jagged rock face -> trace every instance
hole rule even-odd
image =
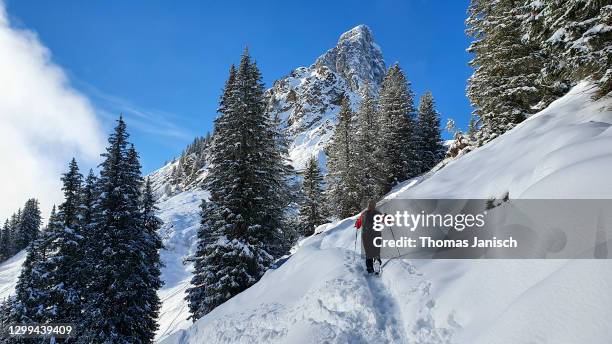
[[[314,65],[318,67],[325,66],[339,74],[347,81],[351,91],[361,94],[365,91],[365,82],[369,83],[372,90],[376,92],[379,86],[382,81],[386,71],[385,65],[380,47],[374,42],[371,30],[366,25],[360,25],[343,34],[342,34],[336,46],[317,59]]]
[[[322,168],[325,169],[325,158],[324,149],[332,134],[342,97],[348,96],[354,109],[358,106],[361,96],[366,90],[376,95],[386,70],[381,51],[373,40],[373,36],[368,26],[360,25],[341,35],[337,45],[318,58],[311,66],[297,68],[287,76],[275,82],[267,94],[269,101],[269,111],[274,117],[279,119],[291,143],[289,149],[291,161],[297,170],[302,169],[312,154],[318,156]]]

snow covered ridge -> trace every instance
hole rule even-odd
[[[210,343],[442,343],[612,343],[612,327],[608,326],[612,307],[612,260],[420,260],[415,261],[393,260],[385,263],[382,278],[367,278],[360,257],[353,258],[354,217],[319,227],[316,234],[300,242],[293,255],[278,269],[268,271],[258,283],[220,306],[187,329],[178,331],[163,340],[163,344]],[[390,192],[386,198],[478,198],[499,197],[509,191],[510,198],[612,198],[612,185],[607,177],[612,167],[612,98],[591,102],[592,86],[585,81],[544,110],[487,145],[457,159],[438,171],[403,183]]]
[[[355,111],[361,99],[363,92],[377,93],[386,71],[386,67],[380,47],[375,43],[371,30],[366,25],[360,25],[341,35],[337,45],[322,55],[310,67],[298,67],[287,76],[276,81],[268,93],[270,115],[279,119],[290,140],[289,155],[296,170],[301,170],[312,155],[318,156],[321,168],[325,169],[325,155],[323,151],[332,134],[343,96],[348,96]]]

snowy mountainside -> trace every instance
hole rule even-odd
[[[185,260],[195,252],[197,233],[200,223],[200,207],[202,200],[209,197],[208,192],[200,190],[193,190],[180,193],[174,196],[162,198],[157,204],[159,211],[158,215],[165,225],[159,230],[165,247],[161,252],[161,259],[164,264],[161,275],[164,284],[158,293],[162,302],[159,323],[160,327],[157,333],[157,339],[161,339],[179,329],[188,327],[192,322],[188,318],[190,314],[185,299],[185,291],[190,284],[192,264]]]
[[[372,31],[366,25],[360,25],[341,35],[336,46],[322,55],[310,67],[300,67],[291,72],[288,76],[276,81],[267,92],[270,115],[279,120],[282,127],[290,140],[289,155],[294,167],[299,171],[313,154],[318,156],[322,168],[325,168],[325,155],[323,151],[333,132],[342,97],[349,97],[352,107],[356,108],[365,91],[376,94],[383,79],[386,68],[380,48],[374,41]]]
[[[325,171],[325,157],[324,150],[333,132],[343,96],[348,97],[355,111],[365,91],[376,95],[385,74],[386,68],[380,47],[375,43],[371,30],[365,25],[358,25],[340,36],[337,45],[323,54],[310,66],[297,68],[284,77],[274,82],[272,87],[266,91],[270,116],[278,121],[289,142],[289,157],[294,168],[300,171],[312,155],[317,156],[321,167]],[[166,198],[184,191],[199,189],[207,171],[205,166],[194,171],[187,171],[191,165],[201,157],[199,155],[194,157],[189,156],[186,163],[176,159],[168,163],[150,175],[153,189],[158,197]]]
[[[353,260],[354,217],[319,227],[317,234],[301,241],[292,257],[277,269],[268,271],[258,283],[220,306],[187,329],[178,331],[164,340],[163,344],[210,343],[365,343],[612,343],[612,328],[608,323],[612,307],[612,261],[605,260],[392,260],[386,263],[381,279],[366,277],[361,260]],[[399,185],[385,198],[448,197],[462,198],[495,196],[510,192],[511,198],[580,198],[589,197],[612,198],[612,189],[606,177],[612,166],[612,99],[591,102],[592,86],[582,82],[569,93],[509,132],[490,143],[450,163],[442,169]]]
[[[310,66],[297,68],[287,76],[275,82],[272,88],[267,91],[271,115],[280,120],[280,124],[287,133],[290,140],[289,155],[298,171],[312,155],[318,154],[322,168],[326,164],[323,150],[331,136],[342,97],[347,95],[355,109],[362,93],[367,89],[373,93],[377,92],[386,69],[380,49],[373,39],[372,33],[366,25],[360,25],[341,35],[336,46],[326,52]],[[165,283],[159,293],[163,303],[159,320],[160,328],[157,334],[158,341],[177,330],[187,328],[191,323],[184,296],[191,277],[191,264],[186,260],[195,250],[196,232],[199,225],[201,199],[209,197],[207,193],[201,190],[201,183],[208,171],[202,160],[205,155],[205,142],[197,138],[180,156],[149,175],[155,195],[158,199],[159,216],[165,222],[161,232],[165,247],[161,254],[165,266],[161,273]],[[25,252],[0,264],[0,298],[12,294],[25,256]]]
[[[26,251],[22,250],[14,256],[5,261],[0,264],[0,301],[3,300],[14,293],[15,288],[21,268],[25,260],[26,256]]]

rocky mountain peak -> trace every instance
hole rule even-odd
[[[341,35],[336,46],[328,51],[316,60],[314,66],[320,67],[325,66],[338,73],[347,81],[351,91],[361,94],[365,91],[365,85],[369,84],[368,89],[372,92],[377,92],[380,84],[385,74],[386,68],[380,47],[374,41],[372,31],[365,25],[359,25]]]
[[[367,25],[361,24],[344,33],[340,37],[338,42],[340,45],[343,41],[350,40],[362,40],[366,42],[373,42],[373,37],[371,29]]]
[[[371,30],[365,25],[359,25],[341,35],[336,46],[324,53],[311,66],[297,68],[283,78],[277,80],[268,92],[269,110],[272,116],[279,119],[291,141],[289,149],[291,159],[295,168],[301,170],[312,155],[318,157],[321,167],[325,169],[325,155],[324,150],[332,134],[343,97],[348,97],[352,106],[356,110],[361,98],[366,90],[372,94],[377,94],[385,73],[386,68],[380,47],[375,43]]]
[[[340,36],[336,45],[322,55],[310,66],[296,68],[286,76],[274,82],[273,86],[266,93],[269,114],[279,121],[289,140],[289,153],[293,166],[300,171],[312,156],[317,156],[321,167],[325,170],[326,155],[324,151],[333,132],[343,97],[348,97],[353,110],[356,110],[366,89],[372,94],[377,94],[386,70],[380,47],[376,44],[371,30],[365,25],[358,25]],[[187,149],[185,156],[167,164],[151,175],[154,188],[159,197],[171,196],[181,192],[198,188],[207,172],[202,155],[194,154]]]

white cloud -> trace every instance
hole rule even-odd
[[[74,156],[83,165],[91,165],[96,163],[103,148],[103,136],[93,107],[87,98],[72,88],[64,72],[51,59],[50,52],[41,43],[33,32],[12,27],[3,5],[0,0],[0,100],[0,220],[5,219],[30,197],[37,197],[41,202],[43,213],[47,214],[51,205],[62,200],[59,177],[64,171],[70,158]]]

